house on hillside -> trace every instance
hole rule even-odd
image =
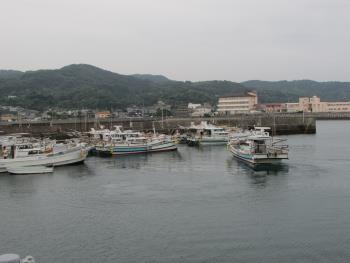
[[[188,108],[191,109],[195,109],[202,106],[201,104],[189,103],[188,104]]]
[[[212,108],[210,104],[204,104],[203,106],[199,106],[193,109],[193,111],[191,115],[193,117],[203,117],[209,115],[213,114],[212,113]]]
[[[96,112],[95,114],[95,118],[99,119],[110,118],[111,116],[111,115],[110,111],[99,111],[101,112]]]
[[[127,116],[130,117],[143,117],[144,115],[144,111],[146,110],[142,107],[139,107],[135,105],[131,107],[129,107],[126,109],[127,113]]]
[[[190,109],[186,106],[177,106],[177,107],[173,109],[173,113],[175,117],[182,118],[190,117],[193,112],[193,109]]]
[[[9,122],[16,121],[17,119],[17,115],[10,113],[4,113],[6,114],[1,114],[0,117],[0,121],[5,122]]]

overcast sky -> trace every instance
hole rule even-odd
[[[176,80],[208,80],[215,79],[241,81],[252,79],[274,80],[289,79],[341,80],[350,82],[350,0],[0,0],[0,69],[32,70],[46,68],[57,68],[74,63],[87,63],[123,74],[143,73],[162,74]]]

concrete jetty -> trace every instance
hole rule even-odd
[[[122,125],[124,128],[143,131],[148,131],[153,130],[153,126],[158,132],[172,133],[179,129],[179,127],[186,127],[193,123],[197,124],[203,121],[207,121],[217,125],[245,128],[249,128],[255,126],[266,126],[271,127],[273,135],[298,134],[311,134],[316,133],[316,122],[314,117],[299,115],[301,114],[286,114],[282,115],[276,114],[239,114],[232,116],[225,116],[205,118],[169,118],[165,119],[155,118],[122,118],[91,119],[81,118],[60,120],[25,122],[10,122],[0,123],[0,129],[4,134],[13,133],[29,133],[33,134],[54,133],[63,133],[73,131],[86,132],[93,128],[98,128],[102,125],[106,128],[111,128],[116,125]]]

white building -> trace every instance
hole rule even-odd
[[[227,114],[244,113],[248,113],[253,110],[254,110],[254,106],[257,105],[258,101],[258,97],[256,93],[257,92],[248,92],[246,93],[241,95],[237,95],[222,97],[219,98],[218,104],[218,108],[217,110],[219,114]]]
[[[202,106],[201,105],[201,104],[188,103],[188,109],[195,109]]]
[[[350,102],[321,102],[320,98],[316,96],[314,96],[310,98],[308,97],[300,97],[298,103],[286,103],[285,106],[286,112],[340,112],[350,112]]]
[[[192,114],[190,114],[194,117],[202,117],[206,115],[207,114],[211,114],[212,110],[212,108],[210,107],[203,106],[195,108]]]

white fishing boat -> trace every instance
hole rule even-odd
[[[94,139],[100,140],[104,140],[106,141],[109,139],[105,136],[108,135],[111,131],[109,129],[105,129],[104,126],[100,126],[100,129],[98,130],[93,129],[95,128],[91,128],[90,132],[87,133]]]
[[[200,125],[195,125],[192,123],[188,130],[193,133],[192,134],[187,140],[188,145],[192,146],[197,145],[226,145],[229,140],[229,133],[223,128],[210,124],[206,121],[202,121]]]
[[[46,152],[41,149],[39,149],[28,151],[21,151],[24,144],[18,144],[14,143],[9,145],[7,144],[4,146],[0,144],[0,149],[2,149],[0,152],[0,172],[6,172],[8,167],[19,166],[59,166],[83,162],[86,159],[88,151],[84,144],[79,143],[57,144],[53,145],[52,150]],[[32,147],[28,142],[28,148]]]
[[[40,140],[18,136],[8,136],[0,138],[0,158],[6,159],[11,158],[27,157],[27,156],[35,154],[45,154],[52,153],[53,149],[53,145],[56,144],[56,141],[48,140],[49,139],[44,140]]]
[[[156,137],[149,138],[145,137],[137,137],[132,140],[125,140],[121,142],[117,143],[109,144],[100,148],[95,148],[101,153],[111,155],[119,155],[140,154],[145,153],[160,152],[177,150],[177,146],[171,138],[162,137],[161,135]]]
[[[238,158],[238,159],[253,165],[264,164],[272,164],[279,163],[283,160],[288,158],[288,145],[284,145],[280,143],[287,141],[284,139],[274,138],[269,135],[269,132],[266,131],[271,128],[265,127],[255,127],[255,129],[245,134],[241,134],[234,138],[232,138],[228,144],[228,149],[230,150],[234,157]]]
[[[114,129],[112,130],[101,128],[103,129],[97,130],[91,128],[91,131],[89,133],[92,138],[96,139],[102,142],[118,141],[122,141],[127,139],[129,138],[133,138],[142,136],[142,133],[130,130],[123,130],[122,126],[114,126]]]
[[[53,167],[39,166],[9,166],[8,168],[7,166],[7,171],[12,174],[37,174],[52,173],[54,168]]]

